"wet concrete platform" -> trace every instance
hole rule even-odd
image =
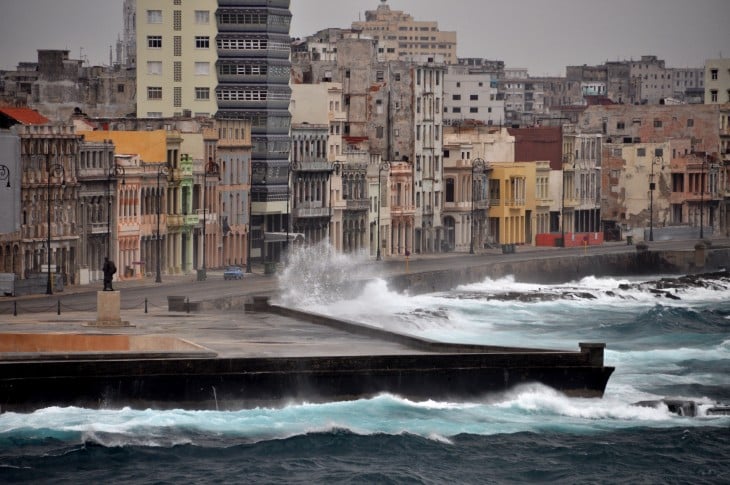
[[[251,310],[197,313],[123,311],[123,316],[131,326],[88,326],[88,312],[13,318],[0,327],[0,341],[5,342],[5,353],[0,348],[0,411],[26,412],[49,406],[75,406],[97,408],[133,407],[137,408],[232,409],[363,398],[387,392],[414,399],[473,399],[526,382],[540,382],[572,396],[600,397],[614,368],[603,366],[603,344],[584,344],[573,350],[523,349],[441,343],[389,332],[379,328],[270,305],[260,297]],[[123,348],[125,339],[136,344]],[[10,344],[21,336],[22,345]]]
[[[343,355],[382,355],[424,352],[386,339],[378,339],[271,313],[238,311],[194,313],[159,311],[145,313],[141,310],[122,311],[123,318],[130,322],[130,326],[110,327],[97,327],[86,325],[95,316],[87,312],[65,312],[61,315],[49,314],[31,314],[14,317],[6,317],[0,330],[0,336],[16,334],[38,334],[40,339],[47,334],[83,335],[112,335],[162,337],[181,339],[211,351],[221,358],[286,357],[332,356]],[[46,353],[47,358],[54,354],[62,356],[76,352],[78,348],[65,349],[60,346]],[[157,353],[171,350],[163,346],[150,350]],[[87,352],[104,352],[103,348],[86,348]]]

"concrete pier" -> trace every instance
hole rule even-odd
[[[3,340],[24,343],[0,349],[0,410],[26,412],[49,406],[68,406],[116,408],[127,406],[139,408],[237,409],[260,406],[280,406],[295,402],[315,402],[364,398],[387,392],[413,399],[474,399],[527,382],[540,382],[572,396],[600,397],[614,368],[603,366],[603,344],[582,344],[574,350],[531,349],[442,343],[395,333],[360,324],[269,305],[265,300],[256,299],[257,310],[181,315],[133,313],[133,326],[115,328],[115,335],[98,335],[98,329],[78,325],[78,315],[67,314],[42,321],[17,322],[13,328],[24,335],[4,333]],[[57,335],[51,340],[44,331],[52,328]]]

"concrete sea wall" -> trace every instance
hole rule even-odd
[[[461,268],[397,275],[389,279],[389,287],[396,291],[406,291],[412,294],[449,290],[463,284],[475,283],[488,278],[495,279],[512,275],[517,281],[541,284],[555,284],[578,280],[587,276],[637,276],[693,274],[730,267],[730,248],[707,248],[699,244],[695,250],[675,251],[651,251],[640,248],[631,253],[603,254],[526,259],[517,261],[492,261]]]

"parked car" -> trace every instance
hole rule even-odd
[[[225,269],[223,274],[224,280],[238,280],[243,279],[244,273],[242,268],[238,266],[230,266]]]

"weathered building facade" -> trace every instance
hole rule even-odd
[[[68,120],[75,112],[84,112],[91,116],[102,116],[106,117],[125,116],[134,112],[135,96],[135,72],[117,65],[109,66],[88,66],[81,60],[71,59],[68,50],[58,50],[47,49],[38,51],[38,62],[20,62],[16,71],[5,72],[0,99],[5,103],[12,106],[26,106],[37,110],[51,120],[62,121]]]

